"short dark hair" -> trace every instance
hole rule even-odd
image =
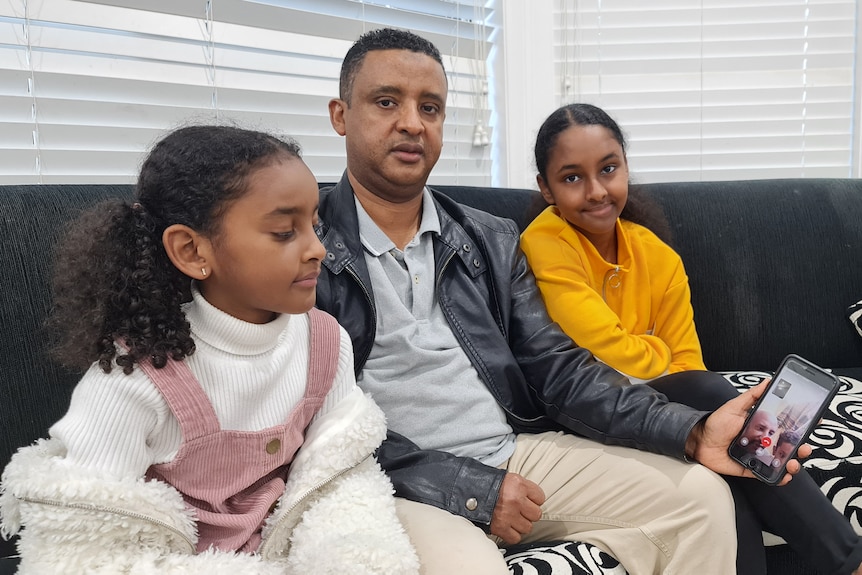
[[[371,51],[386,50],[406,50],[427,55],[432,58],[443,67],[443,62],[439,51],[433,43],[413,33],[406,30],[391,28],[382,28],[363,33],[346,54],[342,63],[339,87],[339,98],[349,106],[355,77],[366,55]]]

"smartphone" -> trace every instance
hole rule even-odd
[[[794,458],[797,450],[816,426],[840,387],[840,381],[836,376],[795,354],[790,354],[782,362],[762,396],[752,409],[740,433],[728,447],[729,456],[750,470],[757,478],[769,484],[776,484],[784,477],[787,462]]]

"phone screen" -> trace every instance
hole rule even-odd
[[[768,483],[777,483],[784,476],[786,463],[794,457],[797,449],[805,440],[818,423],[822,413],[836,393],[840,382],[835,376],[797,356],[789,355],[782,363],[765,392],[748,418],[741,432],[729,447],[730,456],[748,468],[760,479]]]

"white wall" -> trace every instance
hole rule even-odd
[[[491,66],[496,88],[491,95],[496,115],[492,116],[493,136],[493,165],[492,184],[496,186],[535,188],[535,172],[532,150],[538,128],[547,116],[557,107],[554,88],[553,15],[553,0],[509,1],[501,0],[495,25],[498,30]]]

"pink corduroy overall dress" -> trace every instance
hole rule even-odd
[[[332,387],[338,363],[340,335],[338,325],[332,317],[316,309],[309,311],[310,331],[309,364],[305,394],[283,424],[256,432],[222,430],[210,401],[193,374],[183,361],[169,361],[165,368],[155,369],[148,363],[139,365],[159,390],[179,422],[183,439],[173,462],[150,466],[146,478],[165,481],[181,492],[187,505],[195,509],[199,538],[196,549],[200,552],[210,547],[225,551],[254,552],[260,544],[262,526],[283,492],[291,461],[304,440],[305,430]]]

